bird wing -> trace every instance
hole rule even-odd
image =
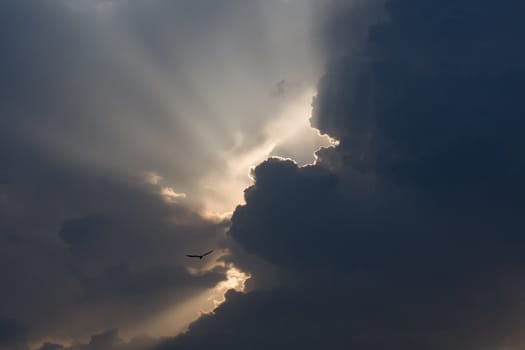
[[[210,254],[214,251],[212,250],[211,250],[207,252],[202,255],[203,256],[205,256]]]
[[[201,257],[198,255],[185,255],[188,257],[193,257],[191,258],[196,257]]]

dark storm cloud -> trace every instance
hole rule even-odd
[[[520,89],[525,81],[524,48],[518,41],[525,33],[521,2],[388,0],[384,10],[364,2],[334,2],[324,29],[326,74],[320,82],[312,122],[320,130],[342,141],[337,148],[320,150],[317,165],[300,168],[290,160],[270,159],[254,169],[255,184],[245,191],[246,205],[238,207],[232,219],[231,236],[237,243],[232,259],[256,277],[267,267],[255,259],[264,260],[275,272],[273,289],[244,294],[230,293],[227,301],[214,313],[195,323],[185,335],[162,343],[161,349],[237,348],[436,349],[522,349],[524,249],[525,142],[521,134],[525,107]],[[136,84],[131,71],[149,72],[148,65],[121,66],[126,55],[134,58],[145,50],[183,82],[182,63],[168,54],[184,52],[194,40],[168,46],[162,37],[182,28],[197,36],[208,30],[199,24],[214,23],[216,10],[174,29],[169,13],[177,12],[176,2],[158,1],[158,9],[137,1],[111,15],[144,41],[137,49],[126,48],[126,36],[104,31],[107,23],[47,1],[0,3],[0,33],[6,54],[2,56],[0,168],[0,277],[0,346],[23,349],[27,339],[95,336],[70,347],[48,343],[42,349],[141,349],[150,347],[151,339],[122,340],[116,330],[101,331],[130,325],[217,282],[223,271],[213,271],[196,278],[181,268],[183,252],[219,242],[225,223],[209,222],[180,204],[164,202],[151,188],[132,179],[137,170],[157,169],[160,163],[147,157],[187,159],[187,150],[196,144],[179,119],[166,118],[166,106],[155,102],[168,83],[151,92],[148,84]],[[173,123],[179,143],[160,143],[143,153],[150,135],[136,132],[153,121],[156,138]],[[126,129],[131,137],[111,132],[110,117],[117,115],[138,127]],[[175,172],[182,179],[190,179],[202,169],[198,161]],[[201,58],[210,41],[201,40],[186,60]],[[198,1],[182,18],[193,18],[205,4]],[[71,165],[96,163],[102,154],[109,176],[99,167]],[[255,60],[254,66],[264,73],[272,61]],[[268,77],[268,88],[285,77],[280,73]],[[257,36],[247,35],[248,47],[259,47]],[[249,107],[240,111],[258,110],[252,99],[240,100]],[[205,151],[190,158],[214,161]],[[247,131],[259,127],[260,123],[247,121]],[[115,43],[124,54],[113,59]],[[239,102],[236,88],[228,100]],[[137,135],[143,135],[146,141],[134,145]],[[383,18],[368,30],[369,20]],[[129,177],[114,179],[115,171]],[[222,69],[212,66],[204,74]],[[234,25],[225,32],[239,32]]]
[[[246,205],[238,207],[232,220],[231,236],[247,250],[263,257],[272,263],[301,270],[313,265],[334,263],[333,259],[340,259],[340,249],[332,250],[324,228],[329,225],[342,226],[337,224],[344,218],[344,210],[337,189],[337,178],[324,168],[313,166],[298,168],[294,161],[271,158],[256,167],[252,174],[256,184],[245,191]],[[281,226],[277,225],[274,230],[269,230],[268,223],[286,223],[286,230],[281,230]],[[248,235],[242,234],[248,229],[252,233]],[[344,232],[332,232],[336,236]],[[288,250],[294,246],[292,253]],[[301,236],[298,241],[296,235]]]
[[[339,3],[332,21],[326,24],[327,71],[319,85],[312,121],[317,128],[342,141],[336,148],[320,150],[317,165],[300,168],[288,160],[270,159],[255,168],[255,184],[245,191],[246,205],[238,207],[232,218],[231,235],[240,246],[277,267],[279,283],[273,291],[254,291],[246,295],[229,294],[227,302],[213,314],[196,322],[187,334],[165,343],[160,349],[197,349],[216,345],[220,348],[383,349],[521,349],[524,341],[522,336],[525,263],[523,256],[525,224],[525,166],[522,155],[525,149],[523,136],[525,107],[521,87],[525,81],[524,48],[515,40],[525,35],[525,25],[520,18],[525,6],[516,0],[498,4],[488,1],[426,1],[390,0],[385,3],[386,18],[370,28],[359,46],[353,40],[354,26],[349,23],[360,14],[351,3],[346,11]]]

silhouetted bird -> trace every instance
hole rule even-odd
[[[203,257],[208,255],[212,253],[214,251],[212,250],[209,251],[201,255],[185,255],[188,257],[193,258],[197,258],[202,259]]]

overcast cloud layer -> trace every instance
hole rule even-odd
[[[94,2],[80,1],[63,6],[2,4],[2,36],[24,39],[3,41],[14,54],[5,59],[2,73],[9,80],[2,88],[1,160],[6,165],[1,172],[2,277],[8,287],[0,290],[0,342],[9,349],[23,349],[26,340],[51,336],[77,338],[78,344],[62,345],[50,338],[39,350],[224,349],[495,350],[524,348],[523,334],[525,174],[524,101],[521,88],[525,80],[523,4],[519,1],[427,0],[317,2],[309,27],[321,32],[307,34],[318,40],[325,73],[318,83],[311,119],[312,125],[340,142],[337,147],[319,150],[315,164],[302,167],[290,159],[270,158],[253,169],[253,185],[244,190],[245,203],[237,207],[230,222],[203,217],[201,204],[183,200],[173,193],[204,196],[198,174],[211,172],[221,160],[212,149],[198,143],[209,139],[210,129],[223,143],[227,160],[275,145],[253,131],[272,122],[272,116],[302,94],[300,81],[316,78],[314,62],[287,66],[285,56],[261,57],[282,51],[265,50],[257,16],[299,2],[193,2],[176,21],[162,20],[177,12],[179,2],[161,1]],[[116,328],[124,329],[173,304],[186,303],[224,278],[225,268],[218,267],[197,276],[188,273],[180,259],[187,247],[194,249],[204,245],[228,248],[232,253],[224,260],[253,275],[248,293],[228,292],[226,301],[214,313],[203,316],[179,337],[123,339]],[[203,85],[253,86],[254,91],[219,95],[213,110],[225,118],[163,118],[164,101],[182,100],[184,108],[197,108],[185,99],[184,75],[204,74],[196,91],[207,91]],[[241,20],[246,31],[231,28],[232,42],[249,48],[235,52],[231,68],[194,64],[213,45],[223,26]],[[80,32],[86,39],[68,43],[84,43],[70,62],[60,48],[45,55],[34,55],[42,39],[27,42],[28,38],[67,37]],[[163,34],[173,31],[174,22],[185,39],[207,31],[209,41],[182,40],[177,49],[165,45]],[[113,65],[86,63],[77,75],[77,61],[106,60],[105,42],[109,52],[115,49],[123,55]],[[90,94],[64,97],[72,83],[88,84]],[[128,52],[125,32],[144,40]],[[256,113],[246,120],[230,113],[227,107]],[[15,31],[21,18],[40,24]],[[105,32],[108,15],[122,30]],[[138,76],[155,81],[148,88],[132,80]],[[192,64],[170,59],[181,50]],[[163,131],[178,143],[156,142]],[[107,98],[113,101],[120,90],[126,103],[103,103]],[[124,124],[114,122],[110,115],[129,116]],[[145,66],[140,58],[146,53],[155,59]],[[72,120],[69,108],[85,116]],[[85,18],[97,18],[97,31]],[[285,16],[289,16],[305,9],[299,5]],[[233,78],[213,79],[213,72]],[[283,34],[283,43],[296,44]],[[151,170],[149,177],[133,177]],[[72,25],[89,29],[70,31]],[[193,95],[197,102],[211,99]],[[93,41],[97,50],[84,47]],[[274,125],[263,130],[281,130]]]

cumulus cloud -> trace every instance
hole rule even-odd
[[[319,83],[312,118],[313,125],[341,142],[337,147],[320,150],[316,165],[301,167],[289,160],[269,159],[254,169],[255,184],[245,191],[246,204],[236,208],[229,234],[240,246],[275,267],[275,288],[241,295],[232,293],[215,314],[197,321],[185,335],[166,342],[159,349],[200,349],[216,343],[220,348],[387,349],[518,349],[523,347],[522,326],[525,263],[522,252],[525,244],[523,219],[525,165],[521,156],[525,146],[520,130],[525,126],[521,117],[525,109],[519,86],[525,81],[522,47],[512,40],[525,34],[525,27],[519,17],[524,5],[514,1],[498,4],[487,1],[424,1],[390,0],[385,3],[379,22],[363,32],[353,21],[363,8],[349,2],[347,7],[337,4],[323,27],[327,71]],[[256,269],[249,260],[237,259],[245,270]],[[361,18],[371,16],[368,7]]]

